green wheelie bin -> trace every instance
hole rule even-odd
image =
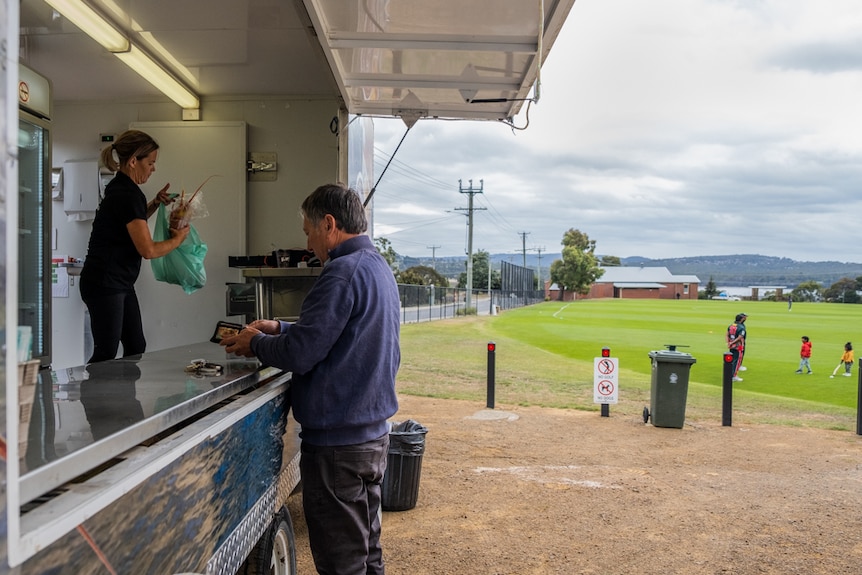
[[[644,424],[651,419],[654,427],[682,428],[684,424],[688,385],[691,365],[697,360],[688,353],[677,351],[675,345],[667,345],[667,350],[652,351],[648,354],[652,361],[650,407],[644,407]]]

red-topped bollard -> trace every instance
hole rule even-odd
[[[487,347],[487,400],[486,405],[488,409],[494,409],[495,399],[494,395],[495,391],[495,358],[496,344],[493,342],[488,342]]]
[[[733,363],[734,359],[733,354],[726,352],[723,356],[722,402],[722,426],[732,426],[732,381],[734,369]]]
[[[600,413],[601,417],[609,417],[609,403],[602,403],[600,406],[601,411]],[[601,351],[601,358],[610,358],[610,348],[604,346]]]

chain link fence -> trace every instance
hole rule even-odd
[[[544,301],[544,293],[538,290],[523,291],[479,290],[472,290],[470,300],[470,310],[467,306],[467,290],[462,288],[443,288],[435,286],[429,286],[398,284],[401,306],[401,323],[412,323],[452,318],[467,315],[494,315],[504,310],[527,306]]]

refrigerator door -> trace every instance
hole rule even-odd
[[[51,229],[49,205],[51,189],[50,168],[50,144],[48,123],[23,111],[20,112],[18,138],[19,171],[18,250],[18,326],[29,326],[32,330],[32,359],[39,359],[44,366],[50,365],[51,345],[51,276],[49,234]]]

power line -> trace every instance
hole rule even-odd
[[[434,187],[443,190],[447,191],[451,189],[451,184],[435,178],[396,159],[391,162],[391,169],[398,174]],[[375,163],[377,163],[378,155],[381,157],[380,163],[384,164],[392,158],[375,146]]]

